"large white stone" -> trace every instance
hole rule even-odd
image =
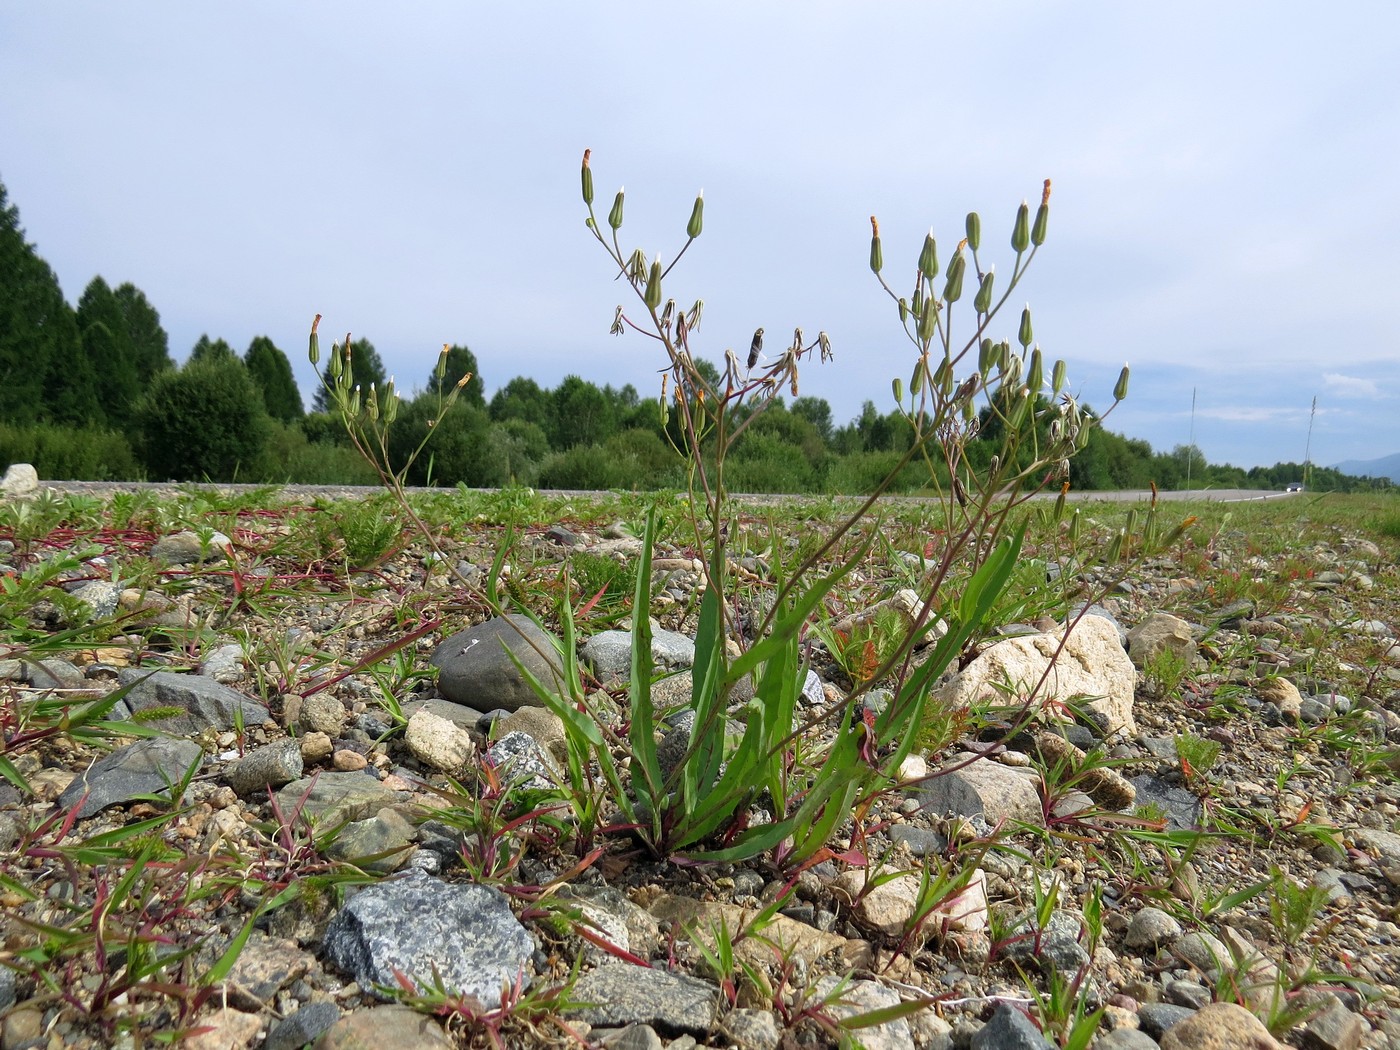
[[[1032,703],[1050,713],[1063,714],[1060,705],[1071,704],[1092,713],[1105,736],[1118,732],[1136,734],[1132,705],[1138,672],[1119,642],[1116,625],[1099,616],[1085,616],[1073,628],[1066,640],[1064,626],[1052,632],[1009,638],[990,647],[933,694],[935,701],[955,707],[980,705],[989,701],[1001,705],[1025,701],[1044,676],[1045,680],[1035,693]]]
[[[0,480],[0,499],[31,499],[37,496],[39,491],[39,479],[35,467],[27,463],[17,463],[9,466]]]

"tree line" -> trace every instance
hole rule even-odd
[[[223,339],[202,336],[177,366],[157,310],[137,286],[92,278],[73,308],[65,299],[55,274],[25,237],[17,211],[0,182],[0,463],[33,462],[44,479],[261,481],[334,484],[372,482],[374,476],[350,446],[322,387],[306,410],[287,355],[268,336],[255,337],[241,354]],[[408,474],[410,483],[493,487],[511,484],[570,489],[683,488],[686,459],[675,452],[685,442],[676,417],[629,384],[615,389],[572,374],[552,389],[518,375],[487,396],[477,357],[466,345],[449,346],[442,380],[434,368],[399,410],[390,448],[403,462],[431,424],[434,438]],[[914,433],[899,411],[882,413],[868,400],[858,417],[838,427],[824,398],[797,397],[789,404],[779,400],[753,422],[727,462],[726,484],[733,492],[866,492],[902,460]],[[1250,469],[1209,465],[1194,446],[1156,454],[1147,443],[1095,428],[1087,448],[1070,463],[1070,482],[1078,489],[1217,487],[1277,488],[1303,478],[1302,464]],[[383,361],[370,340],[352,342],[356,381],[384,389]],[[986,412],[981,433],[967,448],[974,468],[997,450],[994,414]],[[438,383],[453,384],[463,374],[472,375],[449,414],[437,420]],[[1347,489],[1370,483],[1313,467],[1310,487]],[[904,469],[894,488],[910,492],[929,485],[928,465],[915,463]],[[700,361],[705,377],[718,382],[718,369]]]

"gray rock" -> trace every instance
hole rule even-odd
[[[332,859],[350,862],[368,872],[386,875],[396,871],[407,863],[417,836],[416,830],[410,821],[394,808],[387,807],[372,817],[347,824],[325,849],[325,854]]]
[[[199,669],[200,674],[223,684],[231,684],[244,678],[244,649],[240,644],[229,643],[217,647],[207,654],[201,663]]]
[[[631,670],[632,631],[608,630],[595,635],[584,644],[580,654],[592,670],[595,676],[605,687],[630,682]],[[685,635],[661,629],[653,629],[651,647],[653,676],[676,671],[693,666],[695,651],[694,642]]]
[[[1187,1007],[1163,1003],[1146,1003],[1140,1007],[1138,1013],[1140,1030],[1155,1039],[1160,1039],[1164,1033],[1174,1025],[1195,1015],[1198,1011]]]
[[[497,770],[502,783],[516,785],[530,789],[546,790],[563,780],[562,774],[549,755],[532,736],[523,731],[514,731],[505,734],[492,744],[487,752],[487,757]]]
[[[246,797],[266,788],[278,788],[299,778],[304,768],[300,742],[295,739],[283,739],[251,751],[227,773],[228,783],[240,797]]]
[[[16,977],[15,972],[7,967],[0,967],[0,1011],[6,1010],[16,1002]]]
[[[604,1033],[594,1033],[599,1035],[599,1041],[606,1050],[662,1050],[663,1044],[657,1032],[648,1025],[630,1025],[622,1029]]]
[[[1197,646],[1190,624],[1180,618],[1168,613],[1154,611],[1128,632],[1128,653],[1134,665],[1141,670],[1149,664],[1163,652],[1170,652],[1189,665],[1196,654]]]
[[[395,1004],[368,1009],[357,1009],[335,1021],[314,1044],[314,1050],[449,1050],[458,1045],[435,1020],[408,1007]]]
[[[87,794],[78,811],[79,820],[90,817],[107,807],[132,801],[138,796],[164,793],[180,782],[190,768],[203,760],[203,749],[196,743],[186,739],[156,737],[141,740],[116,750],[96,762],[71,782],[59,797],[59,806],[65,809],[75,805]]]
[[[541,706],[539,699],[510,658],[511,653],[545,685],[563,692],[563,682],[558,643],[554,637],[527,617],[511,614],[505,617],[494,618],[452,636],[438,646],[429,661],[439,669],[439,691],[449,700],[485,711],[500,709],[513,711],[523,706]]]
[[[273,1026],[263,1044],[262,1050],[299,1050],[307,1044],[313,1042],[339,1019],[341,1011],[333,1002],[323,1001],[309,1004],[297,1010]]]
[[[193,564],[222,557],[225,551],[231,548],[231,542],[227,536],[216,531],[211,534],[206,544],[195,531],[186,530],[178,533],[162,537],[153,544],[150,553],[152,560],[171,565]]]
[[[116,612],[122,588],[110,582],[98,580],[87,582],[73,591],[72,596],[87,605],[90,611],[90,618],[96,620],[112,616]]]
[[[484,713],[471,707],[439,697],[428,697],[410,701],[402,705],[402,713],[407,720],[420,711],[425,711],[446,719],[466,729],[478,728]],[[530,708],[523,708],[520,710],[533,710]]]
[[[1164,1000],[1168,1003],[1199,1010],[1211,1002],[1211,990],[1198,982],[1193,980],[1179,979],[1170,981],[1164,989]]]
[[[1357,1050],[1368,1027],[1364,1019],[1338,1003],[1329,1009],[1310,1020],[1303,1031],[1300,1042],[1304,1050]]]
[[[847,985],[836,1000],[828,1003],[826,1011],[830,1016],[839,1020],[852,1018],[875,1010],[896,1007],[901,1001],[897,992],[873,981],[865,980],[854,980]],[[913,1037],[907,1019],[899,1019],[859,1029],[859,1040],[864,1050],[905,1050],[913,1045]],[[817,981],[815,992],[818,997],[827,997],[835,993],[841,979],[834,976],[826,976]]]
[[[1229,949],[1223,941],[1208,932],[1198,930],[1188,932],[1177,939],[1172,945],[1172,952],[1207,977],[1218,971],[1220,967],[1231,963],[1232,957]]]
[[[1038,785],[1038,776],[1031,771],[978,759],[951,772],[937,773],[914,787],[909,794],[918,800],[923,810],[942,816],[980,816],[993,825],[1004,819],[1023,821],[1037,825],[1043,822],[1043,810]],[[957,754],[945,764],[945,769],[967,762],[970,755]]]
[[[1176,919],[1161,909],[1148,906],[1140,909],[1133,917],[1126,932],[1124,942],[1127,947],[1135,949],[1156,949],[1180,936],[1183,928]]]
[[[778,1020],[769,1010],[740,1008],[731,1011],[725,1018],[725,1032],[740,1050],[775,1050],[781,1041],[782,1033]]]
[[[1305,723],[1318,724],[1336,716],[1347,714],[1353,707],[1351,698],[1335,693],[1303,697],[1299,706],[1299,716]]]
[[[647,1024],[669,1035],[692,1034],[702,1037],[713,1026],[720,992],[717,987],[697,978],[656,969],[628,965],[614,966],[610,965],[591,970],[576,983],[573,992],[574,1000],[594,1004],[565,1013],[597,1027],[619,1027],[629,1024]]]
[[[1024,1012],[1007,1003],[1001,1003],[986,1024],[973,1037],[970,1044],[971,1050],[1054,1050],[1054,1044],[1050,1043]]]
[[[16,463],[9,466],[0,480],[0,500],[22,500],[35,498],[39,492],[39,478],[34,465],[26,463]]]
[[[376,986],[398,988],[397,971],[423,989],[431,989],[438,978],[448,990],[476,997],[484,1005],[499,1004],[502,988],[519,981],[527,988],[531,981],[530,959],[535,947],[532,938],[511,912],[505,895],[491,888],[474,884],[449,884],[417,871],[407,876],[368,887],[357,893],[329,923],[324,940],[325,957],[368,990]]]
[[[892,825],[888,833],[892,841],[906,845],[912,855],[918,857],[941,854],[948,846],[947,837],[938,831],[907,824]]]
[[[407,797],[383,785],[373,777],[363,772],[324,772],[313,777],[300,779],[284,786],[275,795],[278,811],[289,821],[298,813],[321,831],[336,825],[369,818],[380,810]]]
[[[1062,974],[1071,974],[1090,962],[1088,952],[1080,941],[1085,936],[1082,916],[1075,911],[1057,910],[1051,914],[1048,922],[1037,939],[1033,917],[1029,917],[1014,928],[1019,938],[1008,943],[1004,950],[1007,958],[1017,961],[1034,961],[1051,964]]]
[[[128,717],[157,708],[180,708],[181,713],[162,718],[142,719],[143,723],[174,735],[194,736],[209,727],[219,731],[234,729],[240,722],[243,726],[261,725],[268,721],[268,711],[262,704],[209,678],[162,671],[153,673],[136,668],[123,668],[119,674],[119,683],[132,686],[112,712],[119,717]]]
[[[1099,1037],[1092,1045],[1093,1050],[1159,1050],[1158,1042],[1138,1029],[1121,1028],[1109,1032]]]
[[[26,663],[29,684],[36,689],[80,689],[88,686],[83,673],[69,661],[53,658]]]
[[[1136,806],[1138,810],[1148,804],[1162,809],[1171,830],[1192,830],[1198,826],[1201,816],[1201,803],[1200,798],[1188,791],[1150,774],[1142,774],[1129,780],[1136,793]]]
[[[425,711],[419,711],[409,718],[405,731],[404,741],[410,752],[420,761],[431,768],[451,772],[461,771],[475,753],[475,745],[469,733],[455,723]]]
[[[297,719],[299,727],[304,731],[322,732],[334,739],[342,735],[347,718],[347,712],[342,701],[326,692],[318,692],[304,698]]]

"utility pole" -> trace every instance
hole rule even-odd
[[[1191,413],[1187,451],[1186,489],[1190,489],[1192,463],[1195,451],[1194,438],[1194,421],[1196,406],[1197,388],[1193,387]]]
[[[1312,400],[1307,437],[1305,448],[1305,456],[1303,468],[1303,477],[1302,480],[1306,488],[1310,483],[1310,451],[1311,437],[1316,410],[1316,405],[1317,399],[1315,395]]]

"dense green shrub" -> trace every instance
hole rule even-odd
[[[423,393],[412,401],[402,404],[389,441],[390,462],[395,470],[400,470],[427,435],[432,432],[432,441],[427,453],[412,462],[405,479],[408,484],[483,487],[504,483],[503,468],[499,463],[493,465],[488,454],[489,418],[485,409],[462,401],[439,419],[440,408],[436,394]]]
[[[214,353],[179,370],[157,374],[137,407],[136,422],[141,435],[141,449],[148,473],[155,479],[230,481],[248,477],[259,469],[272,426],[261,397],[242,362],[235,356]]]
[[[310,441],[299,426],[272,419],[261,460],[249,473],[258,480],[274,483],[336,485],[374,485],[379,481],[374,471],[355,450],[346,444]]]
[[[128,440],[121,433],[103,429],[77,429],[44,424],[21,426],[0,424],[0,465],[23,462],[34,465],[40,477],[46,480],[132,480],[141,478],[142,473]]]

